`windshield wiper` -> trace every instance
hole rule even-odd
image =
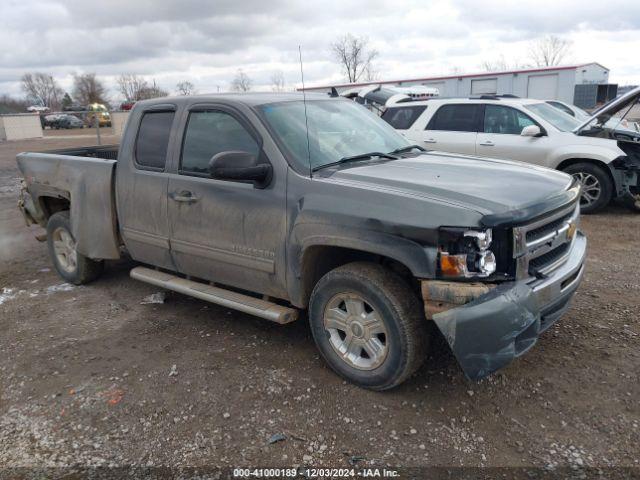
[[[390,153],[376,152],[371,152],[350,156],[344,157],[337,161],[317,166],[312,169],[313,172],[317,171],[321,169],[332,167],[351,162],[356,161],[364,160],[372,158],[386,158],[395,160],[399,158]]]
[[[396,154],[405,153],[409,152],[414,149],[418,149],[420,151],[427,151],[426,149],[419,145],[415,144],[411,145],[410,145],[403,147],[398,148],[388,153],[392,154]]]

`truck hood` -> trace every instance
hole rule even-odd
[[[550,198],[560,195],[570,187],[572,180],[569,175],[553,170],[517,162],[457,155],[435,152],[430,152],[415,156],[388,161],[345,165],[332,173],[326,172],[329,181],[356,183],[367,188],[390,191],[410,197],[421,197],[462,206],[485,215],[497,215],[507,212],[527,208],[537,203],[544,203]]]

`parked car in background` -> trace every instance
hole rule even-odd
[[[63,107],[63,111],[82,112],[86,110],[86,107],[77,103],[73,103]]]
[[[20,207],[27,221],[46,228],[49,251],[55,269],[68,283],[83,284],[101,275],[105,259],[118,259],[124,250],[141,265],[130,271],[133,278],[283,324],[296,320],[300,310],[307,310],[311,331],[321,355],[336,372],[359,386],[379,390],[390,389],[407,379],[427,358],[432,326],[441,330],[466,375],[474,380],[488,375],[530,350],[541,334],[563,315],[582,279],[587,241],[579,230],[579,184],[567,174],[520,163],[427,152],[405,139],[375,115],[350,100],[314,95],[261,93],[165,98],[137,102],[127,121],[120,146],[86,147],[43,153],[20,153],[16,160],[24,178]]]
[[[85,126],[84,122],[74,115],[66,114],[58,116],[57,123],[57,128],[64,129],[82,128]]]
[[[27,111],[30,112],[41,113],[50,111],[49,107],[44,106],[40,105],[33,105],[28,107],[27,106]]]
[[[84,122],[74,115],[66,114],[62,114],[58,113],[44,116],[43,124],[43,128],[48,127],[51,129],[61,129],[84,128]]]
[[[614,140],[619,148],[624,151],[625,155],[615,160],[612,164],[625,176],[624,181],[629,187],[629,193],[623,197],[628,206],[640,212],[640,189],[638,185],[640,176],[640,139],[635,136],[622,132],[615,126],[624,121],[631,115],[637,115],[640,110],[640,86],[615,99],[596,111],[592,117],[586,120],[575,130],[576,134],[585,137],[591,137]]]
[[[563,171],[574,176],[582,185],[581,207],[584,213],[596,212],[606,206],[612,198],[631,199],[637,197],[640,180],[635,155],[621,147],[614,134],[597,138],[593,135],[580,134],[577,130],[582,122],[543,101],[506,96],[482,96],[477,98],[435,98],[416,102],[405,99],[391,102],[381,117],[409,139],[429,149],[485,157],[517,160]]]
[[[41,115],[42,127],[45,128],[47,127],[51,129],[55,128],[57,124],[58,120],[62,115],[60,114],[50,114],[48,115]]]
[[[87,112],[85,118],[86,122],[88,126],[94,126],[97,118],[100,127],[111,127],[111,119],[110,114],[107,109],[105,105],[97,103],[87,105]]]
[[[120,110],[124,111],[128,111],[132,109],[136,102],[134,101],[130,102],[122,102],[120,105]]]
[[[607,121],[607,127],[616,132],[616,139],[625,139],[640,142],[640,124],[634,121],[630,121],[625,118],[619,118],[614,116]],[[586,121],[593,116],[589,113],[577,106],[556,100],[547,100],[546,102],[582,122]]]

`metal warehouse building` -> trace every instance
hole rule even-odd
[[[555,99],[575,104],[583,108],[592,108],[616,96],[617,85],[608,83],[609,69],[598,63],[587,63],[578,65],[545,67],[495,72],[485,72],[473,74],[462,74],[433,77],[360,83],[331,85],[319,87],[307,87],[305,91],[328,92],[333,86],[340,92],[357,86],[378,85],[406,86],[419,85],[438,88],[440,96],[455,97],[488,94],[511,94],[516,96],[548,100]]]

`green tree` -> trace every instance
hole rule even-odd
[[[66,91],[62,99],[62,105],[63,109],[65,109],[69,108],[72,104],[73,103],[71,98],[69,94]]]

